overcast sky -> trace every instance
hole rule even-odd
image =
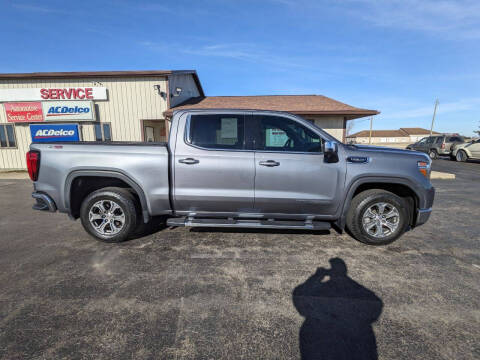
[[[381,114],[374,118],[374,129],[392,129],[417,126],[429,128],[435,99],[440,101],[435,130],[442,132],[459,132],[469,136],[480,126],[480,1],[476,0],[331,0],[327,1],[295,0],[152,1],[148,2],[132,1],[0,1],[0,31],[2,38],[0,57],[0,72],[160,69],[196,69],[207,95],[316,94],[322,94],[355,106],[380,110]],[[368,120],[354,120],[354,131],[368,128]]]

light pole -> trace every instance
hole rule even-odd
[[[431,137],[432,135],[434,124],[436,113],[439,102],[438,98],[437,100],[436,98],[434,109],[431,125],[430,134]]]

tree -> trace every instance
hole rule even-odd
[[[346,131],[346,136],[349,137],[347,136],[351,135],[352,127],[353,129],[354,124],[352,120],[348,121],[347,120]]]

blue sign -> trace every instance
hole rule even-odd
[[[30,127],[32,142],[36,143],[47,142],[63,142],[70,141],[72,142],[80,140],[79,135],[79,130],[77,124],[31,124]]]

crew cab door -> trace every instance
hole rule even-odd
[[[173,193],[174,207],[177,213],[183,214],[194,213],[239,213],[252,211],[254,202],[254,150],[247,150],[245,144],[245,115],[240,113],[225,113],[221,114],[217,113],[206,113],[185,115],[179,120],[177,136],[173,159]]]
[[[306,215],[310,214],[319,215],[330,215],[334,213],[339,203],[340,194],[343,188],[345,162],[329,163],[324,162],[322,137],[307,126],[298,121],[288,117],[272,115],[252,115],[256,125],[255,140],[255,210],[260,213],[273,214]]]

